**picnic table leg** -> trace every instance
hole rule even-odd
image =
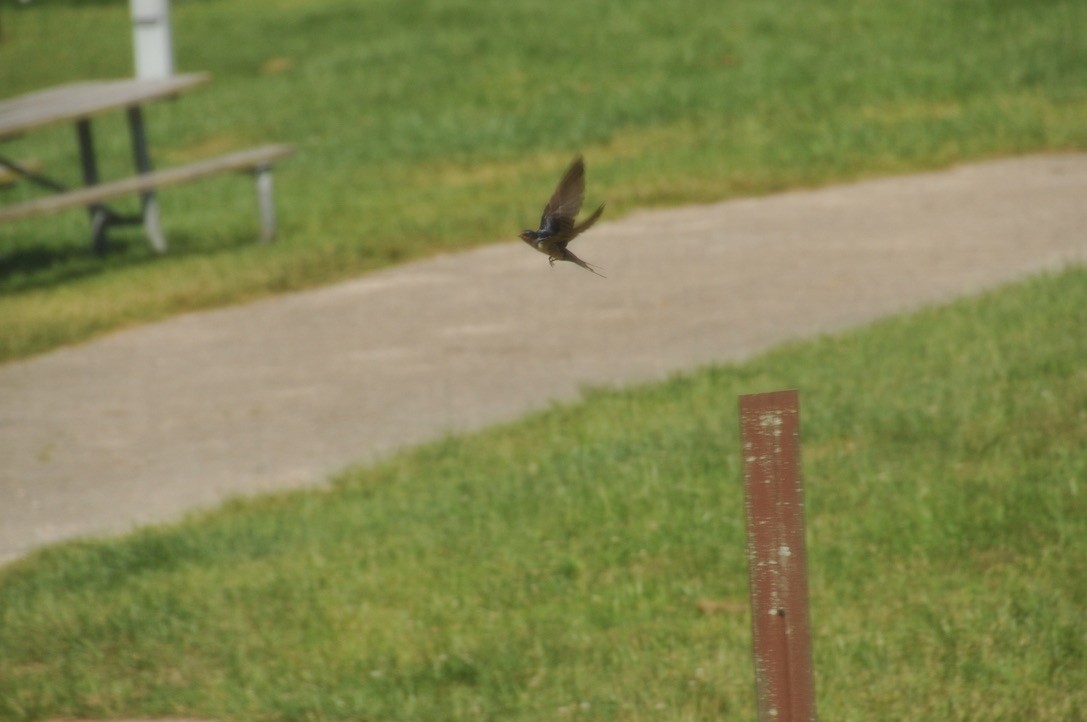
[[[5,156],[0,155],[0,165],[7,168],[16,175],[30,182],[53,191],[62,193],[70,189],[68,187],[41,174],[37,173]]]
[[[98,183],[98,174],[90,123],[90,119],[79,119],[76,124],[81,160],[83,181],[87,187]],[[103,254],[106,250],[106,233],[109,217],[109,212],[103,204],[91,204],[88,208],[92,226],[92,247],[96,253]]]
[[[276,232],[276,219],[273,194],[272,168],[270,163],[255,167],[254,171],[261,222],[261,238],[263,242],[269,242],[273,240]]]
[[[148,190],[140,194],[141,206],[141,215],[146,233],[153,248],[160,253],[167,251],[167,244],[162,230],[158,202],[153,190]],[[136,168],[139,173],[147,173],[152,170],[140,106],[132,106],[127,109],[127,115],[132,141],[133,154]]]

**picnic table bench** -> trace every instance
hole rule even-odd
[[[153,100],[170,98],[209,82],[208,73],[195,73],[160,79],[131,79],[74,83],[0,101],[0,141],[43,126],[66,121],[75,121],[84,187],[71,188],[2,156],[0,163],[26,179],[51,191],[51,195],[0,207],[0,222],[40,216],[75,207],[85,207],[90,215],[92,244],[96,251],[103,252],[106,246],[106,230],[112,225],[142,223],[152,247],[161,252],[166,250],[155,193],[157,189],[231,171],[251,171],[255,178],[263,241],[270,241],[275,235],[275,215],[271,170],[274,162],[293,153],[291,146],[274,144],[234,152],[180,166],[152,170],[142,115],[142,105]],[[125,108],[131,139],[136,176],[104,182],[99,180],[90,122],[94,115]],[[124,196],[139,194],[141,201],[140,214],[126,217],[109,208],[104,202]]]

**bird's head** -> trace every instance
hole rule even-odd
[[[530,243],[537,239],[537,232],[531,229],[527,229],[520,232],[519,237],[523,240]]]

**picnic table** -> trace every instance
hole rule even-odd
[[[207,83],[211,79],[208,73],[193,73],[155,79],[138,78],[76,82],[0,101],[0,142],[45,126],[74,121],[84,187],[73,188],[0,155],[0,163],[27,180],[52,192],[46,196],[8,206],[0,206],[0,222],[42,215],[73,207],[86,207],[90,216],[92,245],[97,252],[105,251],[108,226],[141,222],[153,248],[161,252],[166,250],[166,241],[162,231],[155,189],[233,170],[249,170],[255,174],[263,240],[271,240],[275,232],[275,215],[272,195],[271,166],[274,161],[293,152],[292,147],[276,144],[243,150],[177,167],[153,171],[142,110],[143,105],[158,100],[176,97]],[[100,183],[91,125],[93,116],[122,109],[126,112],[136,176]],[[140,196],[140,213],[134,216],[121,214],[105,206],[105,201],[135,193]]]

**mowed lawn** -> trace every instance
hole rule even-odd
[[[154,160],[164,167],[260,143],[289,142],[299,150],[275,172],[282,236],[272,247],[259,245],[252,184],[242,178],[218,178],[166,191],[160,196],[171,253],[155,258],[137,229],[119,229],[107,257],[89,255],[87,219],[81,211],[0,226],[0,360],[22,357],[126,325],[344,278],[401,260],[514,237],[535,220],[548,190],[576,151],[588,157],[590,199],[608,201],[607,220],[637,207],[695,202],[931,167],[996,155],[1087,147],[1087,5],[1080,0],[949,0],[795,3],[773,0],[588,3],[571,0],[242,0],[172,3],[178,70],[212,72],[212,85],[177,100],[147,108]],[[120,0],[9,3],[0,12],[0,97],[91,77],[121,77],[132,73],[129,3]],[[62,125],[3,144],[2,153],[78,184],[74,133]],[[120,112],[95,121],[104,177],[130,173],[128,141]],[[0,190],[0,205],[32,196],[26,184]]]
[[[327,488],[258,498],[113,541],[74,543],[48,549],[0,570],[0,719],[191,717],[248,720],[695,720],[754,719],[736,398],[742,393],[796,386],[801,396],[817,692],[821,717],[830,720],[1082,720],[1087,710],[1087,333],[1087,269],[1079,268],[838,336],[791,345],[741,365],[707,369],[641,388],[589,392],[582,403],[558,407],[483,433],[444,440],[338,476]]]

